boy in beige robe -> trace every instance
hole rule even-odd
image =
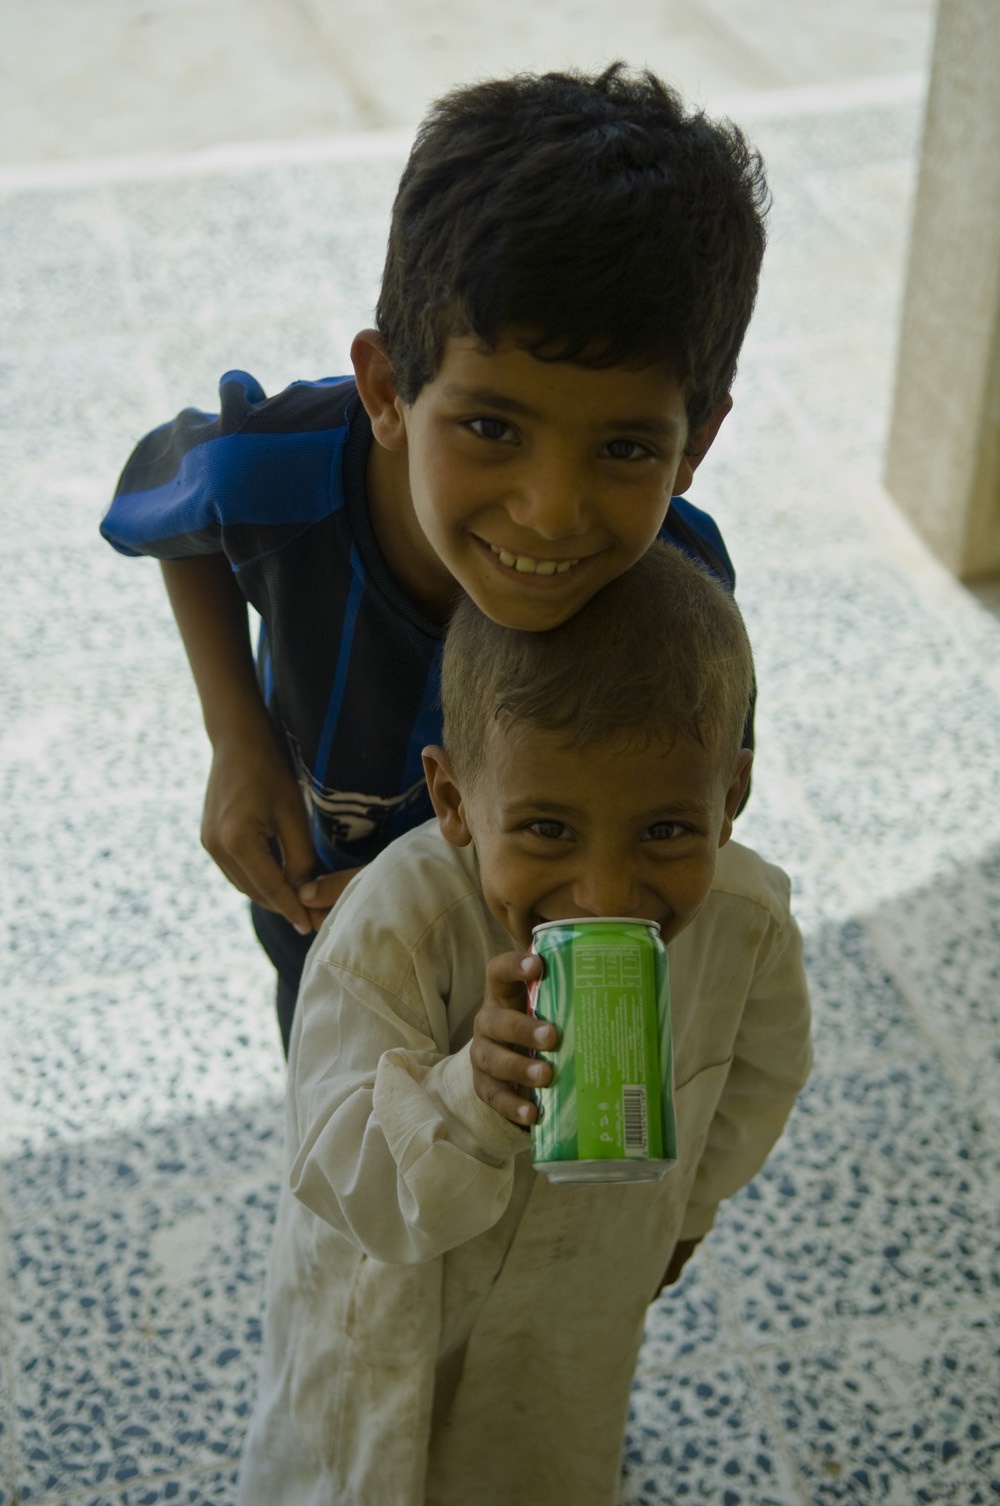
[[[326,922],[308,960],[291,1040],[287,1105],[288,1182],[278,1211],[261,1381],[241,1468],[240,1506],[504,1506],[527,1499],[549,1506],[611,1506],[617,1497],[629,1393],[647,1305],[711,1227],[718,1205],[756,1174],[778,1136],[810,1068],[809,1013],[800,942],[784,874],[729,838],[752,758],[740,744],[754,670],[744,628],[731,596],[679,551],[659,544],[560,627],[544,634],[501,627],[464,602],[448,631],[443,679],[444,746],[424,750],[425,771],[437,819],[401,838],[353,881]],[[554,1029],[526,1013],[526,989],[542,965],[528,950],[534,924],[582,915],[630,915],[657,923],[667,947],[671,980],[679,1163],[659,1182],[554,1186],[532,1166],[529,1129],[552,1068],[531,1053],[558,1046]]]

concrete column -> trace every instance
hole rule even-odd
[[[940,559],[961,578],[971,580],[1000,575],[1000,3],[996,0],[940,0],[905,292],[885,478],[888,490]]]

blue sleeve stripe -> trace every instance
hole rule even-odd
[[[337,664],[322,730],[314,759],[314,768],[324,770],[328,767],[331,749],[338,724],[351,658],[354,634],[365,589],[365,573],[355,545],[351,548],[352,581],[346,605]]]
[[[153,553],[158,542],[177,539],[180,554],[184,535],[219,532],[227,526],[309,524],[322,518],[342,504],[338,488],[330,487],[331,466],[339,462],[348,433],[344,428],[285,435],[244,433],[217,437],[185,452],[173,478],[151,489],[119,493],[100,526],[104,537],[122,552]]]

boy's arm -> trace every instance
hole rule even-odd
[[[303,934],[319,928],[325,912],[356,870],[320,877],[310,911],[298,896],[298,887],[314,877],[316,858],[299,785],[259,692],[250,642],[245,601],[224,554],[205,554],[161,563],[165,584],[195,681],[213,754],[203,813],[202,842],[234,887],[265,907],[277,911]]]
[[[289,1058],[289,1145],[293,1160],[289,1182],[297,1199],[373,1258],[390,1264],[412,1264],[432,1259],[485,1232],[501,1218],[513,1193],[516,1157],[529,1149],[529,1135],[487,1104],[474,1087],[471,1043],[449,1052],[446,998],[483,997],[485,955],[473,929],[455,930],[455,906],[444,926],[428,931],[415,965],[399,972],[405,979],[398,993],[375,980],[393,976],[401,945],[397,927],[368,920],[379,905],[370,889],[362,906],[354,889],[306,963]],[[517,967],[521,954],[504,954],[490,963]],[[338,935],[346,938],[337,961]],[[448,982],[442,987],[441,957]],[[477,896],[469,907],[482,910]]]
[[[803,965],[801,936],[794,918],[790,914],[760,956],[746,1000],[728,1074],[711,1123],[681,1228],[681,1240],[699,1239],[711,1228],[718,1205],[748,1183],[763,1165],[780,1134],[812,1065],[808,989]]]
[[[281,523],[289,499],[302,504],[301,476],[292,467],[277,484],[273,466],[253,461],[263,435],[271,436],[280,453],[285,435],[312,436],[320,452],[345,421],[342,405],[330,406],[330,383],[296,384],[269,404],[259,383],[245,372],[230,371],[220,381],[218,415],[188,408],[141,439],[127,461],[100,529],[103,537],[123,555],[158,557],[192,668],[214,754],[204,813],[203,842],[231,882],[256,901],[280,913],[306,933],[317,929],[355,870],[315,875],[316,861],[303,805],[282,739],[271,723],[256,684],[244,599],[224,552],[226,527],[254,524],[262,517]],[[321,469],[312,450],[304,484]],[[265,405],[269,413],[255,430],[256,416]],[[305,895],[295,894],[302,879],[309,881]],[[247,431],[250,447],[234,441]]]

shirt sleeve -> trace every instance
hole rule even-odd
[[[122,554],[177,559],[208,553],[225,553],[236,563],[274,546],[285,530],[306,527],[335,506],[330,484],[331,469],[337,464],[348,434],[343,402],[354,389],[341,378],[295,383],[269,400],[257,380],[244,371],[229,371],[219,381],[220,412],[216,415],[189,408],[141,439],[123,469],[110,507],[101,524],[101,535]]]
[[[220,384],[220,412],[212,415],[193,408],[184,409],[170,422],[155,429],[138,442],[121,473],[111,505],[101,524],[101,535],[121,553],[132,556],[148,554],[166,559],[220,551],[220,516],[213,483],[213,468],[219,440],[240,430],[250,404],[265,398],[260,385],[245,373],[228,373]]]
[[[449,1050],[449,1014],[474,1012],[484,995],[486,951],[470,947],[442,988],[442,954],[461,952],[446,942],[436,946],[430,933],[398,991],[386,987],[366,972],[322,953],[306,965],[289,1065],[290,1188],[299,1200],[371,1257],[385,1263],[412,1264],[430,1260],[486,1231],[503,1215],[513,1187],[515,1157],[529,1148],[529,1136],[486,1105],[474,1091],[469,1044]],[[381,941],[380,972],[390,971],[395,938],[386,930]],[[472,989],[467,1008],[457,1005],[457,995]]]
[[[735,570],[719,527],[710,514],[690,502],[687,498],[678,496],[672,499],[659,536],[666,542],[679,548],[690,557],[707,567],[723,584],[730,593],[735,589],[736,579]]]
[[[691,558],[708,568],[731,594],[735,590],[736,578],[734,567],[720,530],[711,515],[690,503],[686,497],[673,497],[659,535],[662,541],[677,547]],[[755,742],[756,681],[753,682],[741,746],[753,750]],[[751,784],[749,781],[736,814],[744,809],[750,796]]]
[[[803,965],[801,935],[794,919],[789,913],[781,925],[773,922],[760,948],[735,1041],[731,1063],[709,1129],[688,1202],[680,1238],[700,1238],[711,1228],[719,1204],[751,1180],[761,1168],[780,1135],[798,1095],[807,1080],[812,1062],[808,989]]]

